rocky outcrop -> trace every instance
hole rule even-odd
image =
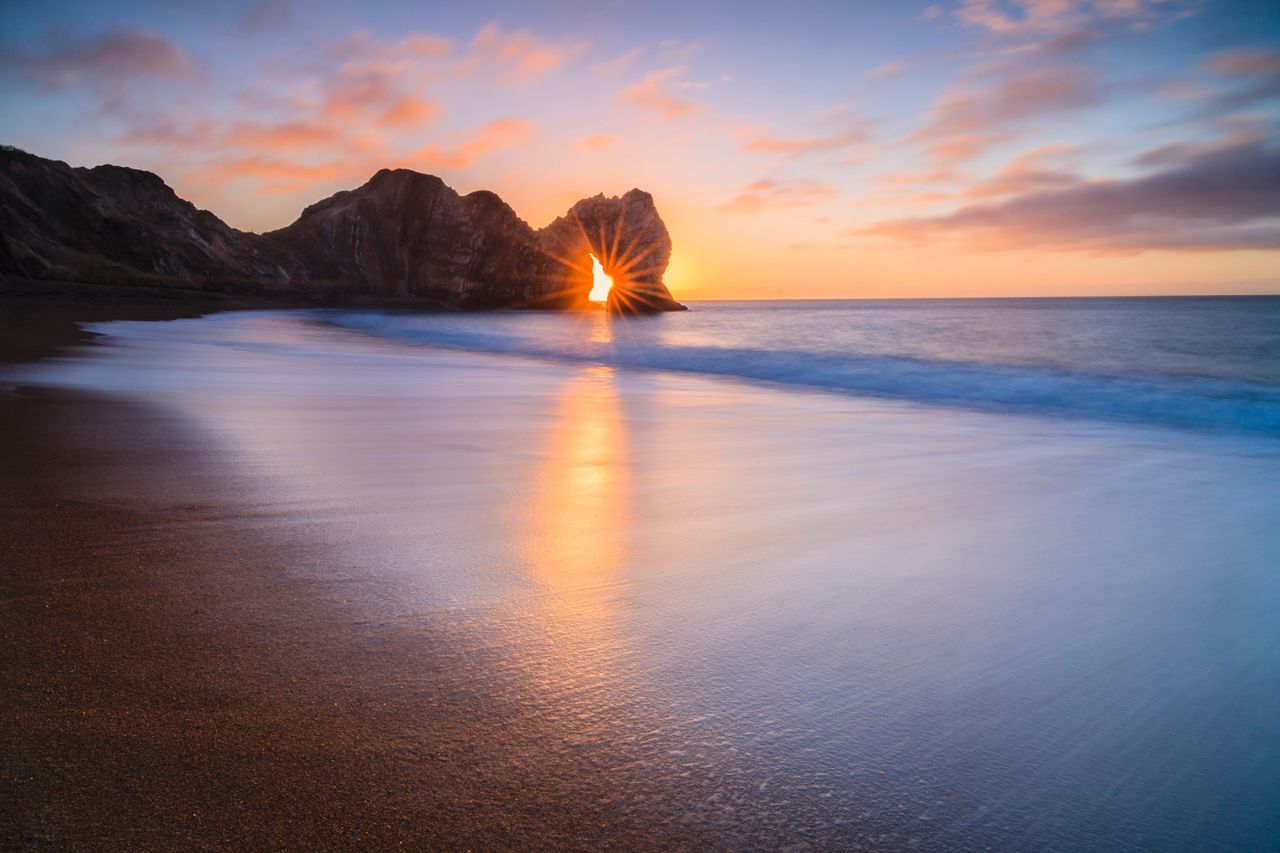
[[[650,194],[634,188],[622,197],[597,196],[579,201],[567,213],[539,232],[539,238],[547,255],[559,262],[573,300],[580,301],[592,286],[592,254],[600,260],[606,274],[611,276],[614,283],[609,295],[608,306],[614,312],[631,314],[684,309],[672,297],[662,280],[669,261],[673,244]]]
[[[197,285],[214,290],[268,288],[282,284],[284,277],[261,252],[259,237],[230,228],[215,216],[178,197],[158,176],[144,171],[108,165],[76,170],[61,162],[43,159],[11,148],[0,149],[0,274],[37,279],[108,283]]]
[[[0,150],[0,275],[51,280],[167,285],[221,292],[304,296],[314,301],[367,301],[473,308],[517,307],[563,309],[588,307],[593,253],[616,281],[607,306],[620,313],[681,310],[661,281],[671,253],[671,240],[650,195],[635,189],[621,197],[584,199],[545,229],[535,231],[495,194],[481,191],[461,196],[435,177],[406,170],[382,170],[364,185],[312,205],[291,226],[264,234],[241,232],[177,196],[156,174],[109,165],[84,170],[8,148]]]

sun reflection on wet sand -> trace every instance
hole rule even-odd
[[[627,505],[626,435],[612,369],[597,365],[569,382],[562,392],[559,411],[549,433],[545,458],[537,471],[525,527],[528,537],[529,570],[534,580],[547,590],[561,614],[584,618],[604,605],[600,590],[611,583],[626,546],[630,521]]]

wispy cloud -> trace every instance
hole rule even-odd
[[[536,131],[535,124],[521,119],[505,118],[489,122],[467,135],[465,139],[454,144],[447,145],[429,144],[406,158],[404,164],[413,168],[440,169],[461,169],[470,166],[476,159],[500,150],[520,147],[528,143]]]
[[[840,194],[835,187],[815,181],[762,179],[745,186],[731,199],[719,206],[722,211],[736,213],[754,213],[770,210],[781,210],[814,206],[835,200]]]
[[[501,80],[510,83],[526,83],[553,72],[585,49],[585,42],[556,43],[538,37],[526,31],[505,32],[498,21],[487,23],[477,34],[470,44],[469,68],[488,67],[496,69]]]
[[[614,134],[602,133],[587,136],[576,141],[576,146],[586,151],[595,152],[607,149],[615,146],[621,141],[621,137]]]
[[[904,61],[894,61],[879,65],[867,71],[864,76],[869,79],[876,80],[884,80],[893,79],[901,76],[907,72],[911,68],[910,64]]]
[[[1082,66],[1063,65],[1039,66],[1014,62],[973,71],[945,92],[932,107],[926,125],[911,136],[911,140],[924,146],[936,161],[950,163],[973,159],[993,145],[1013,137],[1016,130],[1039,119],[1058,121],[1065,113],[1097,104],[1102,98],[1092,70]]]
[[[973,204],[943,215],[882,221],[867,229],[854,229],[850,234],[887,237],[916,244],[949,244],[971,249],[1035,248],[1096,253],[1133,253],[1147,250],[1202,251],[1280,249],[1280,151],[1254,141],[1165,152],[1155,160],[1165,167],[1137,178],[1110,180],[1077,179],[1049,188],[1035,188],[998,203]]]
[[[675,119],[694,114],[702,110],[699,104],[676,93],[680,76],[688,70],[683,66],[674,66],[649,73],[640,81],[620,91],[616,97],[620,102],[637,107],[666,119]]]
[[[1060,144],[1052,144],[1034,148],[1019,155],[1004,166],[990,179],[973,183],[962,194],[970,198],[994,198],[1020,195],[1040,191],[1067,187],[1079,184],[1081,180],[1075,171],[1065,168],[1064,164],[1074,159],[1077,152],[1074,147]]]
[[[768,134],[756,135],[744,141],[741,145],[742,151],[775,154],[789,154],[796,155],[843,149],[866,142],[870,139],[870,132],[861,126],[838,133],[825,136],[795,137],[786,137]]]
[[[1000,34],[1011,34],[1074,29],[1089,21],[1120,22],[1135,28],[1144,28],[1161,19],[1184,16],[1195,12],[1200,0],[961,0],[954,13],[957,20],[964,24]]]
[[[1195,114],[1196,118],[1213,118],[1230,115],[1266,102],[1280,100],[1280,50],[1236,50],[1219,51],[1205,61],[1206,68],[1228,84],[1226,88],[1210,92],[1202,99]]]
[[[75,39],[56,33],[51,34],[36,48],[27,50],[7,48],[0,52],[0,69],[23,74],[52,85],[65,85],[80,82],[122,81],[142,78],[157,79],[188,78],[196,71],[192,59],[181,46],[148,29],[113,29],[84,39]]]

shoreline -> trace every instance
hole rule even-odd
[[[0,805],[0,836],[6,844],[82,849],[297,847],[316,849],[410,846],[493,849],[537,843],[573,850],[608,846],[715,847],[714,840],[686,826],[653,824],[633,812],[609,807],[624,791],[608,769],[558,753],[562,732],[546,730],[522,708],[475,684],[503,676],[502,652],[442,635],[431,620],[371,623],[346,602],[375,593],[333,566],[321,543],[307,536],[308,522],[237,503],[245,485],[216,468],[208,439],[171,412],[124,400],[78,392],[26,389],[0,400],[0,442],[12,450],[0,461],[0,535],[9,565],[0,595],[4,630],[1,774],[10,793]],[[512,773],[509,752],[526,754]],[[190,498],[183,483],[203,484]],[[659,786],[646,797],[667,800]]]

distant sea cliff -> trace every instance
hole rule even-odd
[[[289,227],[262,234],[240,231],[183,199],[154,173],[112,165],[81,169],[5,146],[0,148],[0,278],[150,287],[313,304],[383,304],[462,309],[529,308],[568,310],[588,307],[594,254],[614,280],[607,307],[622,314],[682,310],[662,281],[671,253],[671,239],[650,194],[635,188],[621,197],[598,196],[581,200],[547,227],[534,231],[494,192],[480,191],[461,196],[439,178],[405,169],[381,170],[365,184],[311,205]]]

